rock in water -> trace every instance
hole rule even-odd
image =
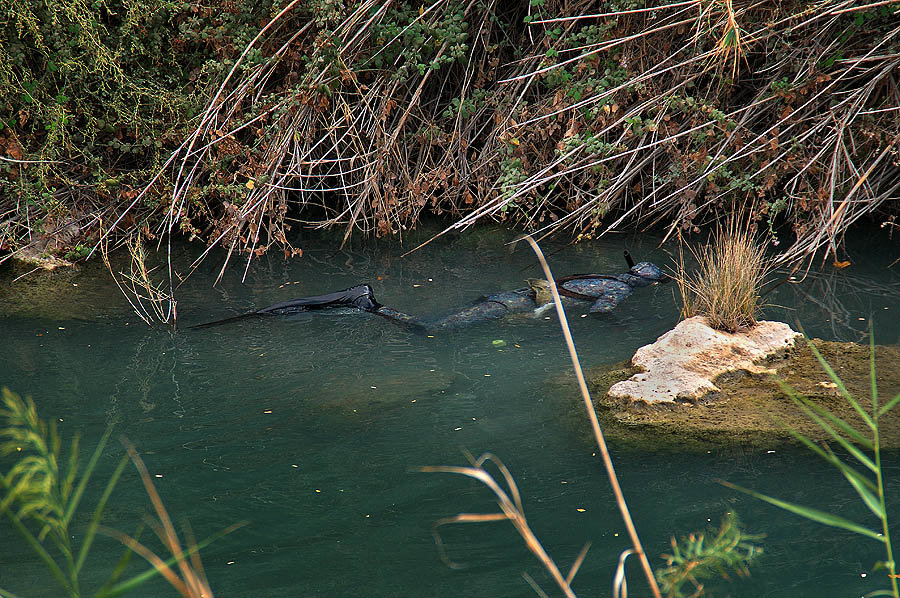
[[[753,373],[762,373],[768,370],[756,364],[768,357],[791,348],[800,335],[783,322],[760,321],[752,329],[735,333],[730,333],[711,329],[703,316],[696,316],[681,322],[672,330],[663,334],[655,343],[639,348],[632,359],[632,364],[641,371],[627,380],[614,384],[609,391],[609,397],[651,403],[694,402],[708,394],[719,390],[713,382],[718,375],[733,371],[747,371]]]

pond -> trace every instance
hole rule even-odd
[[[530,525],[563,570],[568,568],[586,541],[594,542],[573,586],[580,595],[609,596],[617,558],[628,542],[574,385],[561,394],[559,378],[571,370],[556,320],[523,316],[461,330],[418,335],[370,314],[340,310],[242,321],[196,331],[187,326],[234,315],[294,297],[318,294],[370,282],[380,303],[414,314],[440,315],[466,305],[482,294],[521,287],[523,279],[541,275],[528,247],[509,248],[512,232],[486,227],[439,239],[404,257],[435,229],[416,231],[400,241],[355,242],[341,251],[335,233],[304,234],[302,259],[284,260],[274,252],[252,261],[246,273],[238,260],[213,287],[223,255],[214,252],[178,290],[179,330],[148,328],[133,314],[100,263],[48,277],[37,273],[15,282],[11,266],[0,271],[1,385],[34,398],[41,416],[56,421],[64,439],[81,433],[83,447],[92,447],[108,425],[138,447],[176,524],[186,521],[199,539],[243,520],[249,524],[202,551],[206,574],[218,596],[531,596],[523,570],[554,596],[552,583],[507,522],[441,527],[446,556],[463,566],[449,569],[436,547],[431,531],[436,520],[462,512],[494,512],[498,508],[483,485],[455,475],[417,473],[421,465],[466,465],[465,454],[496,453],[515,475]],[[713,595],[741,597],[857,596],[888,585],[872,565],[881,557],[876,542],[808,522],[721,486],[723,479],[874,525],[853,491],[836,472],[806,451],[790,446],[745,446],[722,439],[692,453],[665,446],[610,446],[622,486],[652,564],[660,566],[670,538],[717,524],[726,512],[736,510],[749,533],[765,533],[764,551],[748,578],[712,584]],[[864,234],[848,243],[852,268],[811,273],[802,283],[782,285],[767,297],[769,317],[802,323],[808,334],[828,339],[861,340],[872,317],[880,344],[900,343],[900,283],[897,241]],[[639,289],[610,317],[571,317],[574,338],[585,366],[622,361],[677,323],[678,309],[671,285]],[[655,235],[641,234],[570,245],[551,239],[542,244],[556,275],[625,271],[622,251],[668,266],[673,262]],[[61,595],[39,561],[4,524],[0,553],[0,586],[24,597]],[[135,471],[129,466],[109,502],[107,526],[132,533],[151,507]],[[86,587],[96,587],[114,567],[122,547],[106,536],[98,540],[85,569]],[[104,454],[86,505],[92,505],[124,449],[114,440]],[[886,455],[891,508],[900,507],[900,458]],[[203,248],[187,244],[174,248],[176,269],[184,273]],[[159,578],[135,591],[136,596],[175,595]],[[629,564],[631,596],[646,595],[639,567]],[[76,534],[88,522],[86,514],[76,519]],[[148,530],[141,539],[160,549]]]

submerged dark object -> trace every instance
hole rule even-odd
[[[275,304],[252,313],[264,315],[285,315],[312,310],[325,309],[335,307],[353,307],[365,311],[374,311],[380,306],[374,299],[373,291],[370,285],[362,284],[340,291],[323,295],[299,298]]]
[[[641,262],[631,267],[628,272],[616,275],[588,274],[570,276],[553,281],[565,306],[589,301],[591,314],[610,314],[617,305],[631,294],[634,288],[648,286],[669,280],[658,266],[648,262]],[[468,308],[431,322],[423,322],[385,307],[379,308],[376,312],[396,320],[399,313],[404,323],[411,323],[429,330],[451,329],[467,326],[477,322],[499,319],[509,314],[531,312],[551,301],[549,294],[542,296],[543,286],[549,292],[549,283],[542,281],[530,281],[529,287],[485,296]],[[384,310],[391,310],[387,315]]]
[[[257,316],[287,315],[314,310],[327,309],[341,307],[349,307],[369,312],[374,311],[381,307],[375,300],[373,291],[370,285],[363,284],[339,291],[322,295],[299,298],[277,303],[261,309],[225,319],[198,325],[191,328],[203,328]]]
[[[529,287],[484,296],[468,307],[436,320],[428,320],[379,304],[370,285],[364,284],[333,293],[290,300],[239,316],[196,326],[200,328],[225,323],[252,316],[283,315],[320,309],[348,307],[376,314],[410,328],[426,331],[461,328],[475,323],[499,319],[513,313],[528,313],[547,303],[549,295],[542,293],[550,287],[546,281],[532,281]],[[634,263],[627,251],[625,256],[630,268],[628,272],[614,275],[592,274],[575,275],[555,280],[554,283],[565,304],[590,302],[590,313],[601,314],[610,313],[637,288],[667,281],[669,277],[657,266],[648,262]]]

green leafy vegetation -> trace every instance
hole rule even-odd
[[[159,208],[159,195],[132,206],[138,190],[147,183],[189,131],[188,124],[204,103],[209,84],[224,77],[234,59],[256,34],[259,20],[268,16],[272,2],[251,3],[219,2],[212,5],[153,0],[139,2],[64,0],[49,3],[35,0],[1,0],[0,18],[4,23],[0,43],[0,245],[15,250],[72,223],[81,230],[54,250],[70,259],[81,259],[89,253],[76,246],[91,247],[102,225],[112,223],[125,206],[132,205],[128,229],[138,231]],[[257,53],[244,60],[249,66],[261,59]],[[163,180],[155,192],[162,195],[169,181]]]
[[[849,392],[844,383],[811,341],[806,341],[844,401],[853,409],[858,419],[841,418],[826,407],[799,394],[787,385],[781,386],[797,407],[818,425],[844,453],[840,454],[833,451],[827,443],[817,444],[796,430],[788,428],[800,442],[836,469],[852,487],[877,522],[875,526],[850,520],[841,515],[789,502],[726,482],[721,482],[729,487],[748,494],[775,506],[815,522],[845,530],[874,540],[883,546],[885,559],[875,564],[874,570],[883,570],[889,589],[872,592],[869,596],[899,596],[894,553],[891,539],[885,493],[885,470],[883,466],[879,424],[880,418],[900,404],[900,394],[884,402],[879,400],[876,372],[874,336],[870,330],[870,361],[869,365],[870,405],[866,406]]]
[[[344,227],[348,234],[398,235],[428,213],[451,217],[456,227],[490,217],[527,229],[563,229],[581,240],[640,222],[665,222],[671,234],[695,232],[731,210],[744,209],[752,222],[791,240],[780,259],[791,261],[827,246],[837,262],[842,231],[861,218],[895,217],[900,119],[892,76],[900,65],[896,6],[789,2],[736,3],[731,0],[705,0],[691,7],[678,3],[549,1],[518,3],[446,0],[431,3],[317,0],[187,3],[158,0],[41,3],[36,0],[1,0],[0,11],[8,20],[0,45],[0,241],[7,252],[71,231],[58,244],[40,249],[75,259],[102,234],[182,233],[251,257],[277,247],[289,257],[300,253],[291,240],[291,224]]]
[[[671,541],[671,553],[662,555],[666,562],[666,567],[657,570],[656,575],[662,591],[670,598],[704,595],[704,581],[719,578],[729,579],[729,573],[744,577],[749,575],[749,564],[764,551],[755,543],[761,539],[762,535],[749,535],[743,532],[736,514],[728,512],[723,518],[719,528],[711,528],[704,533],[694,533],[677,540],[673,537]]]
[[[234,526],[202,542],[182,549],[175,530],[140,457],[130,446],[108,479],[84,529],[74,523],[84,506],[82,501],[112,431],[108,427],[93,451],[87,465],[82,467],[77,434],[70,442],[67,453],[54,421],[49,424],[39,418],[33,401],[29,398],[24,399],[3,387],[0,415],[4,425],[0,430],[0,456],[14,458],[9,469],[0,473],[0,513],[41,561],[66,596],[73,598],[90,595],[100,598],[110,598],[124,594],[156,575],[162,575],[184,598],[197,598],[213,596],[197,556],[198,549],[240,526]],[[159,557],[136,539],[140,533],[131,536],[102,526],[103,512],[130,458],[138,469],[159,521],[151,523],[171,556],[168,560]],[[81,575],[98,532],[118,539],[127,547],[102,586],[90,591],[83,587]],[[134,552],[143,557],[152,565],[141,573],[122,579]],[[5,588],[0,593],[11,595]]]
[[[77,544],[70,528],[84,493],[109,437],[110,429],[103,435],[84,470],[79,463],[79,437],[72,438],[67,457],[63,454],[62,441],[53,422],[48,425],[37,416],[34,404],[30,398],[24,400],[4,388],[2,392],[3,407],[0,414],[6,425],[0,432],[0,456],[16,455],[16,462],[0,479],[2,490],[0,512],[41,560],[66,594],[73,597],[82,596],[80,574],[98,530],[106,503],[128,460],[124,456],[107,482],[102,495],[92,512],[89,525]],[[122,572],[122,567],[116,567],[104,587],[112,587]],[[121,564],[127,562],[127,552]]]

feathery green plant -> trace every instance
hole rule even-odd
[[[839,417],[830,410],[799,394],[785,383],[780,384],[788,397],[847,453],[848,457],[837,456],[825,442],[820,446],[796,430],[788,428],[793,435],[811,450],[837,469],[851,485],[878,522],[878,529],[846,519],[842,516],[795,504],[726,482],[721,482],[727,486],[813,521],[852,532],[872,539],[883,544],[885,552],[885,560],[876,564],[876,569],[886,569],[891,589],[875,591],[868,596],[899,596],[897,578],[885,499],[884,472],[882,465],[879,428],[879,419],[900,404],[900,392],[884,404],[879,404],[876,376],[874,335],[870,327],[870,377],[871,409],[867,410],[848,390],[843,382],[809,339],[808,345],[841,395],[857,414],[862,425]],[[854,466],[849,457],[857,462]]]
[[[107,483],[91,517],[90,522],[80,541],[75,543],[69,527],[111,432],[110,427],[101,438],[83,471],[79,462],[79,439],[77,435],[72,439],[67,456],[63,455],[63,445],[54,421],[48,425],[38,417],[33,401],[29,398],[24,399],[4,388],[0,416],[7,423],[0,431],[0,455],[20,455],[8,472],[0,476],[0,487],[3,493],[0,502],[0,515],[5,515],[70,597],[82,596],[79,576],[98,529],[106,503],[128,460],[128,456],[123,456]]]
[[[732,511],[724,516],[718,529],[710,528],[707,533],[693,533],[678,541],[673,537],[671,541],[672,553],[661,555],[666,561],[666,567],[657,569],[656,576],[662,590],[670,598],[679,598],[687,595],[683,587],[690,582],[693,590],[690,596],[702,596],[704,591],[703,581],[718,576],[728,579],[728,573],[733,572],[739,576],[749,576],[749,565],[763,550],[752,542],[761,539],[763,535],[748,535],[743,532],[736,514]]]
[[[16,530],[40,559],[69,597],[77,598],[87,593],[81,588],[79,577],[97,532],[114,537],[127,547],[105,583],[92,594],[95,598],[111,598],[122,595],[156,575],[162,575],[184,598],[212,598],[213,594],[205,577],[198,555],[198,550],[242,525],[233,525],[197,544],[191,535],[187,548],[182,547],[169,517],[141,459],[133,447],[129,446],[109,479],[80,540],[75,542],[70,526],[84,492],[111,434],[111,427],[103,434],[86,467],[82,471],[79,462],[79,439],[76,435],[71,442],[68,456],[63,456],[63,444],[53,421],[48,425],[38,417],[33,401],[29,398],[23,399],[4,387],[0,417],[7,423],[0,431],[0,456],[19,455],[7,473],[0,472],[0,517],[6,516]],[[133,536],[102,527],[101,520],[105,506],[129,459],[135,464],[159,520],[150,523],[172,556],[165,560],[148,549]],[[145,558],[152,566],[124,581],[119,581],[134,552]],[[0,589],[2,596],[14,596],[5,589]]]

